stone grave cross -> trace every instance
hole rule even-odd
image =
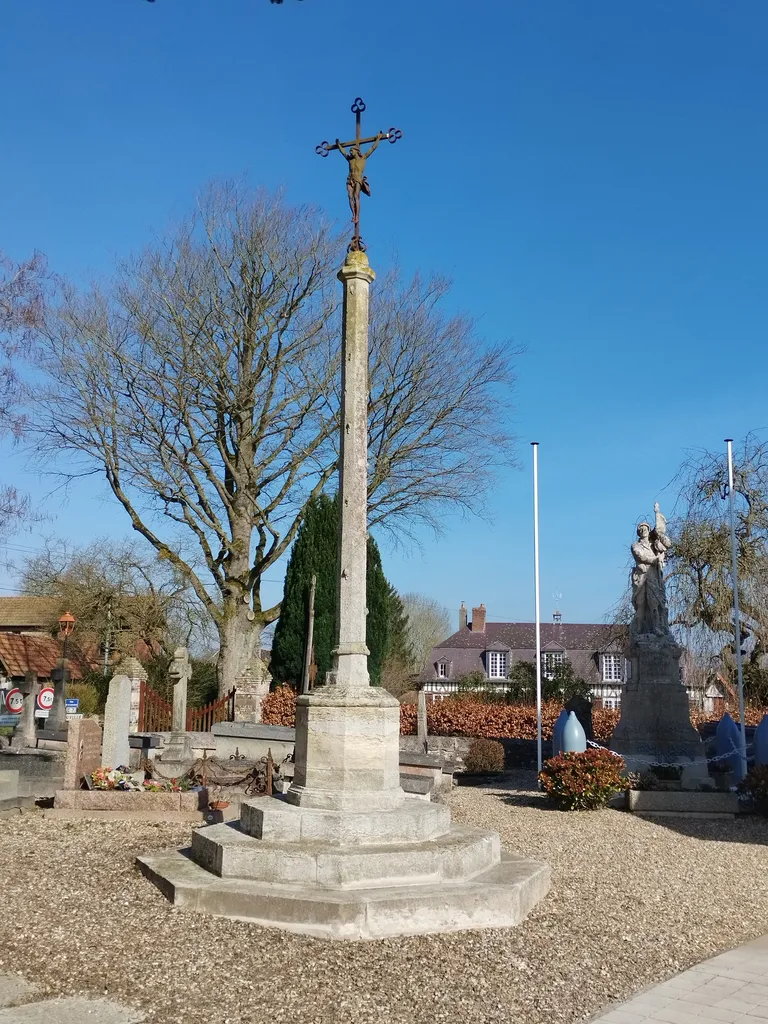
[[[174,653],[174,657],[169,669],[169,675],[173,684],[173,700],[172,729],[173,733],[186,731],[187,696],[189,678],[191,678],[192,670],[187,647],[177,647]]]
[[[175,650],[173,660],[169,668],[169,675],[173,684],[172,723],[172,732],[165,750],[160,759],[165,762],[185,762],[191,758],[191,746],[186,730],[188,684],[192,671],[187,647],[179,647]]]

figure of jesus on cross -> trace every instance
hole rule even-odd
[[[356,116],[356,138],[347,142],[342,142],[337,138],[334,145],[324,141],[316,147],[316,152],[325,158],[331,150],[338,150],[348,162],[347,190],[354,230],[348,251],[364,251],[365,247],[360,232],[360,193],[370,196],[370,186],[364,172],[367,159],[371,156],[381,141],[386,140],[394,144],[403,134],[398,128],[390,128],[388,132],[380,132],[373,136],[361,138],[361,116],[366,107],[362,99],[358,96],[350,109]],[[371,144],[368,150],[364,151],[362,146]]]

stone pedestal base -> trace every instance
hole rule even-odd
[[[194,832],[191,849],[150,854],[137,860],[141,869],[176,905],[220,916],[242,918],[300,933],[335,939],[361,939],[490,927],[516,926],[549,889],[549,866],[501,852],[498,834],[480,829],[450,825],[450,812],[444,806],[406,799],[398,809],[357,814],[300,807],[272,798],[261,798],[243,803],[240,822],[219,824]]]
[[[610,748],[623,756],[630,771],[646,771],[651,763],[680,764],[683,768],[683,785],[697,789],[699,782],[709,782],[704,745],[698,732],[690,720],[690,705],[686,691],[680,680],[678,665],[681,651],[671,637],[646,636],[634,639],[632,647],[632,677],[622,697],[621,716],[610,742]]]
[[[400,710],[398,700],[382,689],[375,687],[348,688],[336,685],[327,685],[297,699],[295,762],[294,780],[287,796],[288,802],[304,807],[350,811],[363,810],[367,812],[398,808],[405,798],[400,786],[399,753]]]

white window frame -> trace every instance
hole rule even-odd
[[[448,662],[444,661],[440,661],[437,665],[437,671],[438,679],[448,679],[450,672],[450,667]]]
[[[489,679],[499,679],[506,680],[508,671],[508,652],[504,651],[486,651],[487,665],[487,675]]]
[[[542,653],[542,673],[544,677],[551,680],[554,676],[558,666],[562,666],[566,660],[564,651],[546,651]]]
[[[608,710],[619,710],[621,706],[621,697],[602,697],[602,708]]]
[[[624,656],[614,653],[604,653],[602,656],[602,681],[608,683],[624,682],[625,673]]]

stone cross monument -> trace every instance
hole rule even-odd
[[[139,857],[139,867],[178,903],[187,903],[200,911],[237,916],[307,934],[336,939],[372,938],[480,927],[506,927],[516,924],[548,890],[548,867],[501,851],[499,836],[486,830],[452,825],[448,806],[406,797],[400,785],[399,758],[400,707],[396,699],[380,687],[371,686],[367,669],[366,608],[368,342],[368,294],[373,277],[359,232],[359,191],[369,192],[361,167],[345,153],[350,165],[349,189],[355,232],[338,276],[343,285],[342,386],[339,465],[341,509],[338,570],[338,636],[331,669],[322,685],[297,698],[294,781],[284,799],[261,797],[242,801],[239,828],[216,824],[194,832],[188,856],[174,850]],[[357,116],[357,142],[336,145],[361,160],[359,144],[388,136],[361,139],[359,118],[364,106],[358,98],[353,109]]]
[[[683,768],[683,783],[694,785],[708,777],[702,740],[690,720],[689,700],[680,675],[679,661],[682,651],[671,634],[664,576],[665,559],[672,545],[666,531],[666,521],[656,502],[654,526],[642,521],[637,528],[637,540],[630,546],[635,564],[631,576],[634,613],[629,633],[630,669],[621,704],[621,716],[611,741],[611,748],[624,756],[630,770],[646,770],[651,762],[680,764]]]

